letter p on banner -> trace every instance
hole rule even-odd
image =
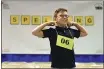
[[[28,15],[22,15],[21,18],[21,24],[24,25],[29,25],[30,23],[30,16]]]

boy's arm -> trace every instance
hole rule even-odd
[[[42,29],[46,26],[50,26],[54,25],[55,22],[46,22],[48,23],[43,23],[35,28],[32,32],[33,35],[40,37],[44,37]]]
[[[75,22],[68,23],[69,26],[75,26],[80,32],[80,37],[83,37],[88,35],[88,33],[85,28],[80,25],[79,24]]]

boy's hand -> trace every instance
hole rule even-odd
[[[54,26],[56,22],[57,21],[49,21],[51,22],[47,22],[47,26]]]
[[[73,21],[69,22],[68,21],[68,26],[71,27],[72,26],[76,26],[77,24],[77,22],[71,22]]]

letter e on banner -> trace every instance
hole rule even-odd
[[[32,17],[32,25],[37,25],[41,24],[41,16],[35,15],[33,16]]]

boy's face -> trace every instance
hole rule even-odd
[[[65,11],[61,11],[57,14],[56,21],[57,23],[61,25],[66,25],[68,22],[68,13]]]

